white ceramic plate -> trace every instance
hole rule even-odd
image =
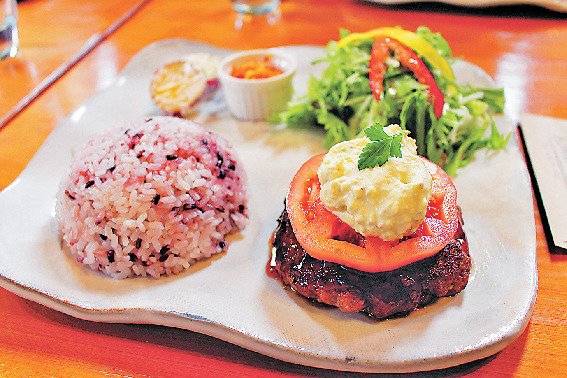
[[[563,0],[366,0],[368,1],[383,4],[402,4],[418,2],[437,2],[459,6],[468,7],[474,7],[474,8],[495,6],[508,5],[536,5],[556,11],[563,12],[567,11],[567,1]]]
[[[213,336],[272,357],[300,364],[332,369],[371,372],[405,372],[448,367],[492,355],[512,342],[527,325],[536,296],[537,278],[535,228],[530,180],[514,138],[506,150],[487,156],[483,155],[461,172],[456,180],[473,262],[472,275],[467,288],[456,297],[443,299],[404,318],[377,322],[359,314],[343,314],[339,310],[312,305],[267,276],[265,269],[269,254],[269,239],[275,227],[289,182],[300,165],[314,154],[322,151],[322,134],[317,130],[291,130],[267,123],[237,122],[225,108],[221,96],[197,117],[207,127],[229,139],[238,151],[249,174],[250,224],[225,254],[195,265],[183,274],[158,280],[144,278],[113,280],[77,263],[62,250],[53,217],[56,190],[74,151],[93,135],[129,119],[160,114],[149,97],[150,76],[158,66],[192,52],[209,52],[222,57],[230,52],[185,40],[168,40],[148,46],[136,55],[110,87],[92,98],[73,112],[55,129],[18,179],[0,194],[0,285],[16,294],[78,318],[104,322],[149,323],[182,328]],[[299,92],[305,89],[308,76],[322,69],[310,63],[324,54],[321,47],[299,46],[281,48],[299,60],[294,83]],[[480,85],[490,85],[490,79],[477,67],[463,63],[456,68],[458,78]],[[502,131],[510,131],[512,126],[503,119],[497,120]]]

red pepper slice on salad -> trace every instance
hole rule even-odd
[[[452,69],[448,62],[438,52],[431,44],[418,34],[398,27],[383,27],[360,33],[352,33],[341,39],[337,43],[337,47],[344,46],[362,40],[371,39],[375,39],[379,37],[391,37],[401,42],[415,51],[420,56],[425,59],[443,75],[451,80],[455,79]]]
[[[449,176],[437,165],[424,158],[425,165],[432,176],[432,193],[425,219],[415,232],[408,237],[392,242],[384,241],[378,237],[364,237],[342,221],[326,208],[319,199],[320,187],[317,171],[325,155],[321,154],[313,157],[302,166],[292,180],[286,199],[286,209],[293,229],[298,241],[308,254],[315,258],[341,264],[358,270],[370,272],[390,271],[433,255],[442,249],[453,237],[457,230],[459,215],[457,207],[457,196],[456,189]]]
[[[396,57],[402,66],[410,70],[416,75],[418,82],[429,87],[423,91],[429,94],[430,102],[432,103],[435,116],[439,119],[442,115],[444,103],[443,95],[436,83],[432,75],[427,67],[414,50],[395,39],[390,37],[379,36],[374,43],[371,52],[369,64],[369,77],[371,89],[377,101],[381,101],[381,95],[384,90],[383,81],[386,68],[386,61],[392,50],[396,55]]]

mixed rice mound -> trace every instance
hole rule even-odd
[[[247,225],[246,173],[232,146],[224,139],[194,122],[174,117],[155,117],[134,121],[109,131],[89,141],[73,158],[68,173],[61,182],[56,201],[56,221],[64,242],[78,261],[115,278],[149,275],[156,278],[165,275],[180,273],[195,262],[227,249],[228,243],[226,236],[243,229]]]

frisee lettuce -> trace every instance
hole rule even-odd
[[[437,119],[422,85],[417,80],[411,71],[406,70],[394,59],[388,60],[384,80],[385,93],[381,101],[376,100],[370,89],[368,75],[368,65],[373,39],[355,41],[338,49],[336,41],[330,41],[326,48],[326,57],[321,60],[328,64],[319,77],[311,76],[305,96],[292,100],[285,110],[271,117],[271,121],[286,124],[291,127],[314,125],[323,127],[325,131],[325,144],[327,148],[339,142],[362,136],[365,128],[376,123],[384,125],[399,124],[401,128],[410,131],[410,136],[417,140],[418,154],[426,157],[439,165],[450,175],[454,175],[458,169],[468,164],[473,157],[474,152],[480,149],[499,149],[505,147],[510,136],[500,134],[495,126],[492,114],[504,111],[504,89],[490,88],[478,88],[471,85],[462,86],[444,76],[424,59],[445,97],[445,108],[442,116]],[[427,27],[419,27],[415,32],[425,39],[451,64],[455,61],[447,41],[438,33],[432,33]],[[341,39],[350,33],[345,30],[340,30]]]

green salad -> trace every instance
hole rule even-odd
[[[450,175],[454,175],[458,169],[467,165],[473,157],[474,152],[480,149],[500,149],[506,145],[510,136],[499,134],[493,119],[493,114],[503,112],[505,102],[503,89],[487,88],[478,88],[471,85],[460,85],[455,82],[451,66],[456,61],[446,40],[439,33],[432,33],[427,27],[419,27],[415,33],[399,28],[381,28],[365,33],[350,33],[342,29],[339,41],[330,41],[326,48],[326,58],[312,63],[327,62],[327,66],[319,77],[312,76],[308,83],[308,90],[305,95],[290,102],[285,110],[273,116],[270,120],[293,127],[311,125],[323,127],[326,132],[325,147],[364,135],[364,129],[377,123],[381,125],[398,124],[416,140],[419,154],[438,164]]]

